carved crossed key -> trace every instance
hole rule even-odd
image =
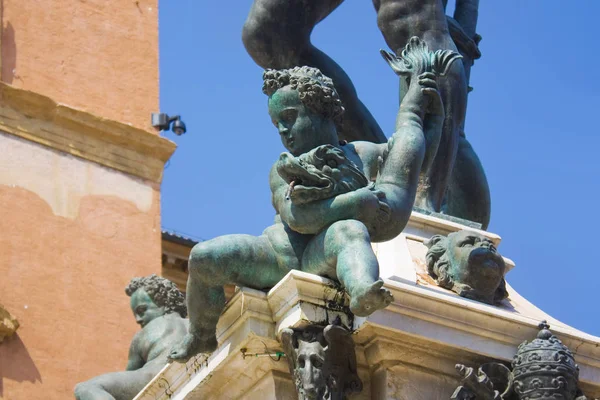
[[[456,364],[456,369],[462,377],[462,385],[457,387],[450,400],[508,400],[508,397],[512,391],[512,372],[505,366],[498,363],[488,363],[480,366],[476,372],[472,367],[467,367],[461,364]],[[494,382],[498,389],[502,390],[502,393],[495,389]]]

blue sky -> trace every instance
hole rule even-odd
[[[600,191],[600,128],[600,82],[599,78],[600,2],[592,0],[483,1],[480,6],[478,32],[484,37],[480,45],[483,55],[472,70],[466,134],[484,164],[492,194],[492,218],[489,230],[502,236],[501,253],[517,262],[515,269],[506,276],[509,283],[523,296],[554,317],[581,330],[600,336],[600,315],[597,310],[599,285],[598,264],[600,217],[597,210]],[[162,189],[162,226],[205,239],[229,233],[260,234],[273,220],[267,172],[284,149],[267,114],[267,98],[261,93],[262,71],[247,55],[241,41],[241,30],[252,0],[218,1],[181,0],[160,2],[160,69],[161,111],[182,116],[189,133],[179,138],[169,132],[164,135],[179,145],[166,168]],[[352,78],[360,96],[388,136],[392,133],[398,105],[397,78],[377,53],[386,45],[376,25],[376,15],[370,0],[348,0],[314,30],[313,42],[337,61]]]

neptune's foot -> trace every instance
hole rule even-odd
[[[420,197],[418,193],[414,203],[414,207],[422,209],[428,211],[436,212],[440,212],[439,209],[436,209],[435,203],[430,193],[425,192],[420,195]],[[430,188],[426,189],[422,188],[419,190],[430,190]]]
[[[388,289],[383,288],[383,281],[380,279],[369,286],[368,286],[363,290],[357,290],[358,293],[351,293],[350,309],[356,316],[368,316],[377,310],[385,308],[393,301],[393,297],[391,293]]]
[[[188,333],[181,342],[173,347],[168,357],[171,360],[182,362],[187,362],[189,359],[197,354],[204,353],[212,353],[218,346],[215,334],[214,333],[208,337],[201,337]]]

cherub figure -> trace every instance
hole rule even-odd
[[[143,328],[134,337],[130,346],[128,363],[125,371],[109,373],[101,375],[79,384],[75,388],[75,396],[77,400],[132,400],[167,363],[167,356],[171,347],[182,339],[188,330],[187,313],[184,296],[171,281],[154,275],[140,278],[133,278],[125,290],[127,295],[131,297],[130,304],[137,323]]]
[[[442,52],[430,53],[425,44],[415,37],[404,52],[405,68],[413,74],[410,87],[400,107],[395,133],[388,143],[357,142],[347,143],[339,141],[335,121],[345,112],[332,81],[315,68],[301,67],[285,70],[269,70],[265,72],[263,91],[268,97],[269,114],[288,153],[284,153],[271,169],[270,182],[273,205],[276,211],[275,224],[267,228],[261,236],[229,235],[202,242],[195,246],[190,255],[187,289],[190,331],[183,341],[169,354],[172,359],[183,361],[200,352],[212,352],[217,346],[215,327],[225,304],[223,284],[233,284],[259,289],[271,288],[291,270],[295,269],[339,280],[350,295],[350,310],[358,316],[366,316],[388,305],[392,300],[391,293],[383,287],[377,259],[371,248],[371,241],[389,240],[401,232],[409,218],[415,198],[421,168],[430,151],[435,155],[444,118],[443,108],[436,84],[436,75],[443,74],[458,55]]]

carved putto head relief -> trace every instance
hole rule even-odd
[[[173,282],[153,274],[149,276],[133,278],[125,290],[126,294],[131,297],[130,305],[137,322],[143,327],[152,320],[160,316],[171,313],[176,312],[184,319],[187,315],[187,308],[185,302],[185,297]]]
[[[505,285],[504,275],[506,267],[503,259],[491,241],[479,233],[465,230],[451,233],[447,236],[436,235],[424,243],[428,248],[426,259],[429,274],[435,279],[439,286],[455,291],[461,296],[491,304],[499,303],[508,296]]]
[[[338,325],[329,325],[325,327],[313,325],[302,329],[285,329],[282,334],[282,343],[289,363],[290,371],[293,375],[299,399],[308,400],[318,399],[339,400],[346,399],[349,394],[362,391],[362,383],[357,374],[354,343],[348,330]]]

